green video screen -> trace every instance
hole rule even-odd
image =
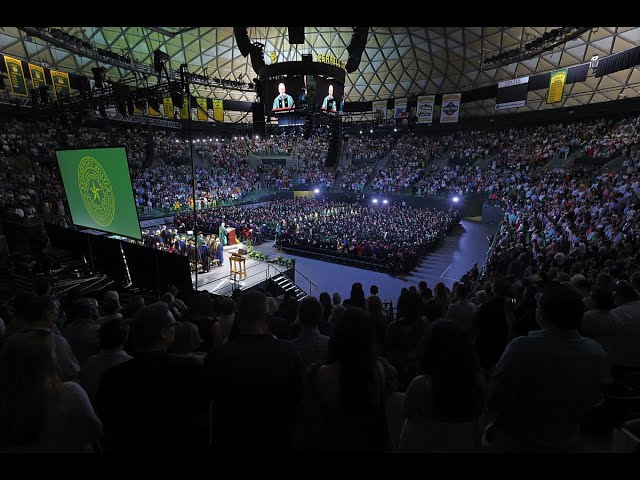
[[[128,166],[126,151],[124,147],[107,148],[64,150],[56,151],[57,159],[74,225],[76,225],[141,240],[141,233]]]

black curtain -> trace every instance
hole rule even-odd
[[[612,55],[606,57],[600,60],[599,61],[596,71],[595,76],[599,77],[632,67],[640,64],[640,46]]]

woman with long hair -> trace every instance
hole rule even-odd
[[[328,361],[326,365],[311,365],[305,377],[305,391],[299,444],[304,450],[365,451],[383,451],[391,448],[386,415],[386,398],[395,390],[395,372],[389,364],[376,357],[374,325],[366,312],[357,308],[348,308],[343,318],[335,323],[329,345]]]
[[[376,335],[375,339],[377,346],[380,349],[377,351],[382,351],[386,328],[389,323],[389,319],[384,310],[384,306],[382,301],[377,295],[370,295],[366,301],[366,310],[369,315],[370,316],[374,326]]]
[[[414,378],[407,390],[405,399],[404,412],[408,422],[415,420],[426,422],[430,425],[424,432],[411,432],[415,435],[422,433],[427,435],[437,430],[432,426],[436,423],[447,425],[464,425],[457,433],[463,432],[464,437],[453,439],[444,434],[441,439],[434,438],[434,432],[426,442],[434,449],[450,447],[471,448],[477,439],[476,434],[477,421],[483,410],[486,393],[486,383],[475,355],[470,337],[460,325],[447,320],[438,320],[427,326],[419,351],[419,362],[423,374]]]
[[[434,287],[434,297],[426,303],[426,316],[428,321],[435,321],[445,316],[451,301],[448,289],[441,281]]]
[[[343,304],[345,307],[348,306],[356,307],[364,309],[365,307],[365,296],[362,284],[357,282],[352,285],[350,296],[348,299],[344,300]]]
[[[331,332],[329,321],[330,316],[333,308],[331,297],[328,292],[322,292],[319,297],[319,300],[323,307],[323,318],[318,328],[321,334],[329,336]]]
[[[8,451],[43,452],[73,452],[92,451],[101,433],[102,424],[95,414],[86,393],[76,382],[61,382],[56,372],[55,349],[51,331],[43,330],[33,330],[12,335],[0,355],[0,450]]]

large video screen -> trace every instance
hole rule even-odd
[[[303,76],[294,76],[278,80],[269,80],[267,83],[267,90],[265,96],[265,103],[267,112],[277,113],[281,111],[288,111],[297,108],[300,98],[300,94],[304,83]]]
[[[341,102],[344,94],[344,84],[338,81],[321,77],[316,77],[316,96],[315,100],[321,111],[329,113],[340,111]]]
[[[81,149],[56,151],[57,158],[73,222],[76,225],[141,240],[141,232],[130,177],[125,147],[107,148]]]

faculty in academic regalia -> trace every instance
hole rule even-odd
[[[224,261],[224,257],[223,252],[224,252],[223,247],[219,239],[216,239],[215,246],[215,252],[214,252],[216,256],[219,261],[221,267]]]
[[[209,248],[206,242],[203,242],[199,248],[200,254],[200,260],[202,264],[203,270],[203,272],[209,272],[210,270],[210,253]]]
[[[225,225],[225,222],[222,222],[219,228],[219,237],[222,247],[226,246],[228,243],[228,236]]]

